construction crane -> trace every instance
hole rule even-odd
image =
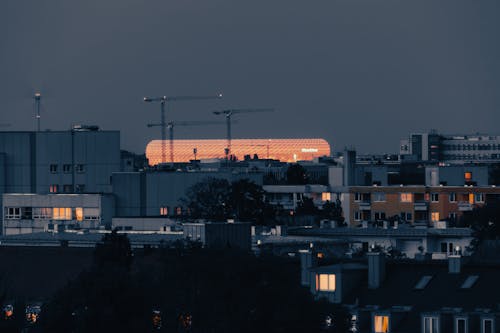
[[[226,117],[227,135],[227,146],[225,149],[226,158],[228,158],[231,152],[231,139],[232,141],[231,132],[231,119],[232,115],[236,114],[245,113],[268,112],[271,112],[275,110],[271,108],[261,108],[259,109],[229,109],[223,110],[213,111],[214,114],[219,115],[223,115]]]
[[[161,134],[162,144],[161,148],[162,152],[161,157],[162,155],[162,163],[166,163],[166,146],[165,146],[167,126],[165,111],[165,106],[166,102],[175,101],[188,101],[199,100],[218,99],[222,98],[222,93],[211,96],[174,96],[148,97],[144,97],[144,102],[159,102],[161,107],[161,122],[159,125],[161,128]]]
[[[173,165],[174,161],[174,127],[181,126],[194,126],[211,125],[215,125],[224,124],[224,122],[220,121],[171,121],[167,123],[167,127],[169,131],[170,158],[170,161]],[[161,123],[158,124],[147,124],[147,127],[163,126],[162,125]]]

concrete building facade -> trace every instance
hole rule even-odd
[[[0,132],[0,193],[36,193],[40,194],[55,193],[111,193],[110,175],[120,170],[120,132],[114,131],[84,130],[80,128],[67,131],[21,132]]]
[[[3,219],[2,228],[2,234],[7,235],[31,233],[50,231],[56,232],[71,229],[95,229],[104,228],[111,225],[111,220],[114,215],[114,200],[112,196],[108,194],[50,194],[46,195],[34,194],[3,194],[3,200],[2,215]]]

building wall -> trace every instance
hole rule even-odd
[[[120,135],[118,131],[47,131],[43,132],[0,132],[0,152],[4,157],[4,167],[5,181],[0,191],[4,193],[34,193],[45,194],[50,192],[51,185],[57,185],[57,193],[67,192],[106,193],[111,193],[110,180],[111,173],[120,170]],[[83,185],[83,188],[77,189],[77,185]]]
[[[495,187],[478,187],[440,186],[436,187],[414,186],[389,186],[385,187],[375,186],[367,186],[365,187],[352,187],[349,189],[350,195],[350,215],[349,224],[354,227],[364,220],[371,221],[375,220],[377,212],[386,214],[384,219],[379,213],[379,220],[386,220],[394,216],[399,216],[403,212],[412,214],[410,219],[405,218],[408,222],[442,220],[452,217],[459,218],[463,215],[463,212],[472,210],[473,208],[482,206],[490,196],[498,196],[500,193],[500,189]],[[401,193],[409,194],[410,198],[410,202],[401,202]],[[380,193],[384,195],[385,199],[381,201],[376,200]],[[455,200],[449,201],[454,196]],[[355,219],[357,215],[360,219]],[[356,200],[356,197],[361,200]]]
[[[49,194],[45,195],[33,194],[3,194],[2,223],[2,229],[4,235],[26,233],[41,232],[49,230],[55,225],[61,226],[59,229],[66,227],[73,228],[92,229],[107,225],[111,225],[111,219],[114,214],[114,201],[113,197],[109,195],[93,194]],[[65,217],[57,218],[58,214]]]

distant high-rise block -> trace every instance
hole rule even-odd
[[[246,154],[252,157],[257,154],[259,158],[264,158],[275,159],[286,162],[295,162],[301,160],[311,160],[317,157],[330,155],[330,146],[326,140],[317,138],[309,139],[232,139],[230,154],[234,156],[239,160],[243,160]],[[194,159],[196,151],[196,159],[226,158],[227,140],[221,139],[201,139],[199,140],[173,140],[174,162],[188,162]],[[155,165],[161,163],[162,151],[162,140],[153,140],[146,146],[146,155],[151,165]],[[165,145],[168,151],[171,149],[169,140]],[[172,162],[168,158],[166,162]]]

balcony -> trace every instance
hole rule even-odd
[[[360,211],[361,210],[371,210],[371,202],[369,201],[363,201],[358,203]]]
[[[415,202],[414,205],[414,210],[417,211],[427,211],[428,209],[428,203],[426,202]]]
[[[458,205],[458,210],[463,212],[464,211],[472,211],[473,207],[473,205],[468,202],[459,202]]]

